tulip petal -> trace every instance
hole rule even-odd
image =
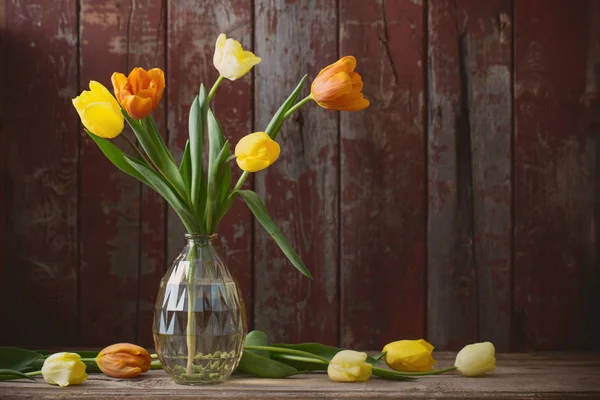
[[[215,45],[215,52],[213,58],[214,67],[219,71],[220,75],[232,81],[238,79],[244,75],[255,65],[257,65],[262,60],[249,51],[244,51],[240,42],[230,38],[228,40],[224,34],[220,34]]]
[[[153,111],[152,104],[152,97],[143,97],[135,95],[132,95],[122,99],[121,103],[131,117],[139,120],[144,118],[149,115]]]
[[[98,101],[105,101],[109,103],[113,109],[114,113],[121,113],[121,108],[119,104],[113,95],[109,91],[105,86],[96,81],[90,81],[89,86],[92,93],[97,96]]]
[[[124,120],[121,113],[115,113],[112,106],[108,103],[105,102],[89,103],[82,111],[80,115],[82,123],[89,131],[102,138],[114,138],[122,132],[124,128]]]

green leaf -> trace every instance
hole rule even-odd
[[[166,148],[162,139],[158,140],[160,136],[157,132],[153,132],[152,123],[147,120],[147,124],[151,129],[146,129],[142,123],[137,120],[130,117],[125,110],[122,110],[123,115],[132,129],[136,137],[151,161],[162,176],[164,176],[170,184],[178,193],[181,198],[187,199],[185,185],[178,168],[171,155]]]
[[[18,348],[12,347],[0,347],[0,369],[5,370],[15,370],[19,371],[27,367],[34,361],[43,356],[36,352]]]
[[[258,330],[253,330],[246,335],[245,341],[244,345],[253,346],[268,346],[268,338],[265,332]],[[244,350],[263,357],[270,358],[269,352],[264,350]]]
[[[404,375],[400,372],[389,369],[380,368],[376,367],[372,367],[372,374],[381,378],[389,380],[406,381],[412,381],[416,379],[410,376]]]
[[[24,379],[35,380],[35,379],[19,371],[10,369],[6,369],[2,368],[1,370],[0,368],[0,381],[6,380],[19,379]]]
[[[208,108],[206,102],[206,92],[204,86],[201,84],[199,94],[194,100],[191,106],[189,116],[189,132],[190,152],[191,174],[191,202],[196,215],[199,216],[204,212],[204,204],[205,200],[202,195],[202,186],[205,186],[204,179],[203,160],[204,138],[204,134],[206,127],[206,113]]]
[[[312,279],[312,276],[299,256],[282,233],[273,222],[268,213],[266,207],[260,198],[255,192],[248,190],[240,190],[238,192],[258,221],[267,231],[278,245],[282,251],[297,270],[310,279]]]
[[[139,174],[136,169],[132,168],[131,165],[127,162],[125,153],[110,141],[106,139],[97,136],[86,129],[85,130],[90,137],[98,146],[105,156],[120,170],[150,186],[148,182],[143,175]]]
[[[206,228],[208,233],[212,233],[214,231],[216,224],[216,218],[218,215],[218,197],[220,185],[218,178],[218,173],[228,157],[230,153],[230,148],[229,143],[227,140],[213,160],[209,161],[208,170],[207,189],[205,215],[206,221]],[[210,122],[209,124],[209,132],[210,130]]]
[[[145,120],[148,131],[151,136],[152,141],[161,148],[164,153],[168,156],[173,163],[175,163],[174,159],[162,137],[159,132],[156,124],[151,115],[149,115]]]
[[[385,355],[388,352],[382,352],[371,356],[370,358],[374,359],[377,362],[381,360]]]
[[[305,74],[296,87],[274,115],[268,125],[265,131],[272,139],[276,138],[283,123],[284,119],[283,117],[286,113],[295,103],[302,89],[307,78]]]
[[[182,159],[179,168],[179,170],[185,185],[188,193],[191,193],[191,164],[190,151],[189,138],[186,143]]]
[[[281,353],[273,353],[272,358],[279,361],[284,363],[299,370],[306,371],[326,371],[328,367],[328,364],[317,360],[304,357]]]
[[[298,370],[284,363],[246,351],[244,351],[237,369],[239,371],[259,377],[266,378],[282,378],[293,375],[298,373]]]
[[[270,346],[275,347],[284,348],[298,350],[306,352],[317,355],[330,360],[339,352],[346,349],[328,346],[318,343],[300,343],[298,344],[275,344]],[[371,356],[367,357],[367,362],[371,364],[375,364],[379,360],[375,358]]]
[[[202,230],[198,222],[185,203],[161,176],[138,160],[130,157],[126,157],[126,160],[132,168],[145,178],[151,188],[152,188],[164,198],[171,206],[181,219],[189,233],[200,233]]]

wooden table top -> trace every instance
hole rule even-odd
[[[558,354],[501,354],[497,356],[497,370],[488,376],[477,378],[465,378],[454,372],[438,376],[423,377],[413,382],[396,382],[373,378],[364,383],[338,383],[330,381],[325,373],[306,374],[284,379],[262,379],[245,376],[235,376],[224,384],[192,387],[174,384],[163,371],[151,371],[139,378],[126,380],[113,379],[101,374],[91,374],[89,380],[83,385],[64,388],[53,387],[44,383],[40,377],[37,382],[20,380],[16,381],[0,382],[0,399],[74,399],[78,398],[105,400],[129,398],[150,400],[161,399],[294,399],[372,399],[391,398],[414,399],[560,399],[583,398],[600,399],[600,355],[562,353]],[[439,368],[453,364],[454,353],[441,353],[436,355]]]

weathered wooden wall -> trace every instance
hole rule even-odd
[[[0,0],[0,174],[2,181],[0,230],[1,344],[100,346],[123,340],[149,345],[154,296],[163,272],[183,245],[181,225],[159,197],[112,167],[82,133],[71,100],[93,79],[108,85],[112,71],[128,72],[134,66],[163,68],[168,76],[166,93],[155,117],[173,153],[180,158],[186,138],[188,108],[200,82],[212,83],[217,76],[212,64],[213,43],[220,31],[234,37],[262,57],[263,62],[240,81],[225,83],[215,99],[215,111],[233,143],[248,132],[264,129],[274,111],[304,73],[312,80],[321,68],[347,54],[356,55],[371,107],[363,112],[337,114],[309,105],[287,122],[279,138],[283,150],[280,161],[248,182],[264,199],[272,215],[316,277],[310,282],[297,274],[241,202],[236,205],[222,226],[219,244],[243,290],[250,327],[266,330],[275,341],[315,341],[359,348],[377,348],[394,339],[426,337],[440,349],[453,349],[477,340],[492,340],[499,350],[593,349],[600,334],[600,247],[596,233],[600,225],[600,99],[600,2],[596,0],[295,0],[225,0],[221,1],[157,0]]]

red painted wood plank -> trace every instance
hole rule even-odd
[[[299,253],[315,278],[312,282],[296,271],[266,231],[257,222],[255,229],[255,255],[256,275],[255,321],[257,329],[265,330],[274,342],[315,341],[334,345],[338,338],[338,293],[337,288],[338,252],[338,129],[336,112],[321,110],[316,104],[310,103],[286,122],[277,138],[282,150],[278,162],[255,176],[256,191],[264,200],[272,218]],[[319,0],[308,2],[280,1],[255,1],[256,52],[264,60],[255,70],[256,130],[264,130],[273,114],[306,72],[313,79],[323,67],[337,60],[336,29],[336,2],[332,0]],[[306,88],[301,97],[309,92]]]
[[[425,31],[424,10],[421,1],[386,0],[382,1],[342,0],[340,4],[340,38],[342,55],[351,54],[357,57],[359,71],[365,83],[365,96],[371,100],[371,106],[365,111],[341,115],[341,305],[341,344],[353,348],[376,349],[393,340],[424,337],[426,289],[425,284],[425,144],[424,139],[425,109],[423,36]]]
[[[598,46],[590,46],[590,24],[592,12],[597,10],[593,1],[553,2],[550,8],[546,1],[515,2],[515,160],[514,164],[515,190],[515,298],[515,349],[583,349],[593,341],[590,321],[597,318],[597,305],[586,305],[594,299],[589,296],[596,288],[590,286],[598,276],[598,266],[594,256],[597,246],[593,221],[594,209],[593,188],[598,178],[594,174],[592,161],[585,154],[594,154],[596,149],[590,134],[590,125],[585,122],[585,103],[589,56],[597,59]]]
[[[457,349],[480,338],[494,342],[498,349],[506,351],[509,347],[511,310],[511,137],[512,108],[511,91],[512,6],[510,0],[497,0],[483,3],[474,0],[448,1],[430,2],[428,11],[429,25],[428,47],[429,51],[428,77],[429,89],[429,154],[428,280],[429,284],[428,338],[440,349]]]
[[[136,338],[136,319],[138,291],[139,248],[140,188],[139,182],[123,173],[112,165],[90,139],[85,136],[80,141],[80,238],[81,264],[80,281],[81,293],[80,297],[82,342],[89,346],[103,346],[118,342],[134,342]],[[110,78],[114,70],[128,74],[131,67],[128,55],[131,43],[131,30],[134,25],[135,8],[132,3],[109,3],[97,0],[83,0],[80,6],[80,87],[86,90],[90,80],[99,81],[112,91]],[[125,149],[123,138],[118,137],[113,141]],[[135,138],[128,128],[123,134]]]
[[[145,347],[153,347],[152,327],[154,310],[154,305],[158,291],[160,281],[166,271],[166,239],[165,235],[166,225],[166,208],[165,201],[154,191],[142,185],[141,190],[139,237],[140,242],[137,305],[137,343]],[[166,70],[166,20],[167,2],[163,0],[136,0],[130,16],[131,26],[129,33],[129,48],[128,59],[129,69],[138,66],[148,69],[157,67]],[[166,115],[167,111],[167,99],[165,95],[159,106],[152,115],[165,141],[167,137]]]
[[[170,149],[180,158],[188,135],[188,117],[190,105],[198,91],[200,83],[204,83],[208,91],[218,76],[212,62],[215,43],[219,33],[223,32],[241,42],[245,48],[250,48],[252,41],[252,11],[250,2],[239,0],[226,0],[217,2],[168,2],[168,80],[167,84],[169,145]],[[219,226],[217,248],[224,258],[228,267],[240,285],[246,306],[249,325],[251,324],[252,296],[251,284],[252,268],[251,245],[252,240],[251,215],[243,204],[235,204]],[[233,147],[241,137],[250,132],[252,115],[251,74],[233,82],[223,81],[212,103],[213,109]],[[184,230],[176,215],[171,210],[168,214],[168,243],[167,260],[170,264],[185,244],[183,237]],[[234,167],[233,181],[237,181],[239,175]]]
[[[7,39],[6,36],[6,5],[5,0],[0,0],[0,100],[0,198],[0,288],[4,288],[4,282],[6,255],[5,251],[7,213],[6,206],[6,189],[7,175],[6,171],[7,149],[7,126],[8,114],[6,110],[6,101],[5,97],[7,93],[5,83],[5,64],[8,59],[5,49]],[[0,309],[0,320],[5,320],[6,311],[4,307]],[[2,294],[0,294],[0,301],[7,305],[7,300],[4,295],[5,290],[2,290]],[[5,337],[5,333],[0,333],[0,340]]]
[[[6,2],[6,60],[4,65],[6,92],[11,94],[6,123],[8,160],[6,191],[7,232],[6,243],[6,269],[4,290],[6,317],[2,322],[2,329],[7,343],[15,345],[75,345],[77,339],[77,115],[71,106],[71,98],[77,94],[77,31],[76,2],[72,0],[60,0],[52,3],[52,12],[47,12],[44,1],[10,1]]]

